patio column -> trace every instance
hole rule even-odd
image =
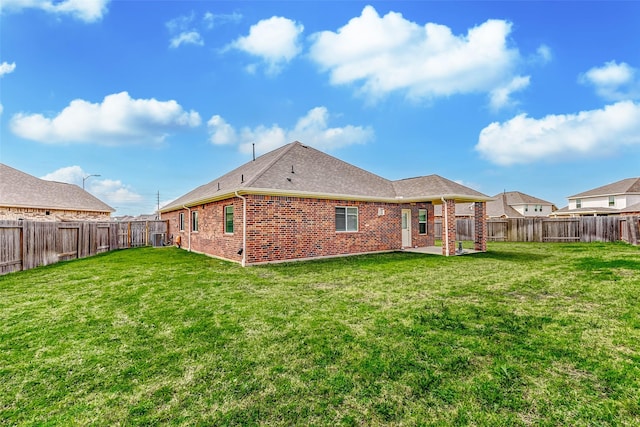
[[[474,202],[474,220],[475,236],[474,243],[475,241],[474,249],[477,251],[487,252],[487,229],[486,206],[486,202]]]
[[[455,200],[444,200],[442,210],[443,219],[442,234],[442,251],[443,255],[448,256],[455,255],[456,251],[456,227],[455,204]]]

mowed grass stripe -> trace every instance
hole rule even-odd
[[[451,258],[403,253],[386,254],[246,268],[173,248],[142,248],[110,253],[0,277],[0,424],[15,425],[640,425],[640,248],[619,244],[546,244],[490,243],[489,253]]]

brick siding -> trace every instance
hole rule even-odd
[[[474,250],[486,252],[487,248],[487,241],[486,208],[486,202],[474,202],[474,225],[475,233]]]
[[[403,208],[412,210],[412,246],[433,246],[434,223],[433,206],[429,203],[403,204],[367,202],[358,202],[277,196],[247,195],[247,231],[246,264],[258,263],[395,250],[401,249],[401,212]],[[238,262],[243,258],[238,252],[242,246],[242,216],[243,202],[239,197],[195,207],[190,210],[199,212],[199,231],[191,233],[191,250]],[[169,233],[181,236],[183,249],[188,247],[189,214],[186,209],[162,214],[162,220],[169,220]],[[358,207],[358,232],[336,232],[335,227],[335,207]],[[234,235],[224,234],[224,206],[234,204]],[[427,209],[427,234],[419,235],[418,209]],[[185,213],[185,230],[181,232],[178,225],[180,211]]]
[[[455,202],[454,200],[446,200],[442,210],[443,216],[443,225],[442,246],[442,254],[446,256],[455,255],[456,251],[456,227]],[[445,220],[447,224],[444,224]],[[446,252],[448,247],[448,253]]]
[[[16,220],[45,221],[49,222],[60,221],[110,221],[110,213],[104,212],[96,212],[52,209],[30,208],[6,207],[2,206],[0,209],[0,220]]]

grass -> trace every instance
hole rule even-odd
[[[144,248],[115,252],[0,277],[0,425],[491,425],[640,425],[640,249],[622,244],[540,244],[490,243],[489,253],[452,258],[404,253],[388,254],[246,268],[173,248]]]

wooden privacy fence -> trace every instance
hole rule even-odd
[[[613,216],[560,218],[527,218],[487,219],[487,237],[489,241],[532,242],[608,242],[625,241],[634,245],[640,244],[640,216]],[[456,220],[457,240],[474,240],[474,219],[460,218]],[[440,220],[435,220],[435,237],[440,240],[442,234],[442,226]]]
[[[23,221],[0,221],[0,274],[29,269],[66,260],[87,257],[108,251],[150,245],[155,238],[155,243],[164,241],[157,236],[166,236],[168,227],[166,221],[100,222],[45,222]]]

